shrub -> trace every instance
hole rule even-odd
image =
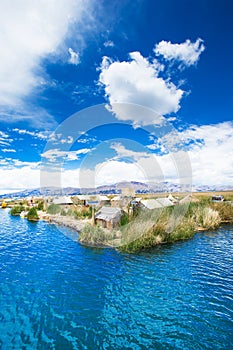
[[[37,209],[43,211],[44,209],[44,201],[39,201],[37,205]]]
[[[231,222],[233,222],[233,205],[230,203],[226,203],[222,202],[220,203],[211,203],[211,208],[218,211],[219,214],[222,221]]]
[[[54,215],[60,213],[61,209],[59,205],[55,204],[51,204],[51,206],[50,204],[47,210],[47,213],[50,214]]]
[[[18,205],[14,206],[11,210],[10,213],[12,216],[16,216],[20,215],[21,212],[25,210],[25,207],[22,205]]]
[[[75,219],[80,219],[81,217],[81,213],[79,211],[75,210],[73,213]]]
[[[129,223],[129,219],[127,214],[126,213],[121,216],[120,225],[123,226]]]
[[[118,246],[120,250],[129,253],[135,253],[141,250],[150,248],[162,243],[170,243],[179,240],[187,239],[193,236],[196,228],[200,226],[206,229],[214,229],[218,227],[222,221],[233,222],[233,208],[231,203],[212,203],[206,199],[202,199],[197,203],[193,202],[188,205],[183,204],[168,208],[149,210],[138,210],[136,214],[131,222],[127,222],[126,218],[122,218],[120,230],[109,233],[97,227],[87,226],[80,235],[80,242],[84,242],[89,244],[96,245],[104,244]]]
[[[39,217],[38,216],[36,207],[32,207],[32,209],[31,207],[27,215],[27,219],[30,221],[35,221],[39,220]]]
[[[84,208],[80,211],[78,215],[79,215],[79,218],[89,218],[89,220],[92,216],[92,207],[90,207],[92,206],[88,207],[88,209],[84,209]]]
[[[219,225],[221,221],[220,215],[219,215],[218,211],[214,210],[209,207],[205,208],[204,207],[203,214],[203,227],[206,228],[217,228]]]
[[[159,209],[155,209],[154,213],[151,211],[142,216],[140,220],[134,221],[127,226],[124,239],[122,241],[122,245],[119,249],[122,251],[129,253],[135,253],[141,250],[147,249],[155,246],[161,243],[166,243],[187,239],[193,236],[194,232],[194,222],[189,218],[183,218],[180,216],[179,218],[175,218],[180,223],[173,229],[169,230],[169,227],[174,227],[171,223],[171,219],[174,220],[171,216],[173,209],[169,208],[164,208],[163,210]]]
[[[98,226],[92,226],[88,224],[84,227],[79,236],[79,241],[82,243],[95,246],[100,246],[109,245],[112,240],[116,238],[116,234],[114,231],[110,232],[109,231],[105,231],[101,228]]]
[[[218,211],[214,210],[209,206],[207,207],[203,206],[199,206],[201,207],[198,207],[193,215],[194,220],[197,226],[201,226],[208,229],[214,228],[218,227],[221,221],[221,218]]]
[[[60,215],[65,216],[67,215],[66,210],[65,212],[64,208],[62,208],[60,214]]]
[[[194,235],[194,232],[195,226],[193,218],[189,217],[184,217],[176,227],[170,232],[166,235],[166,238],[167,242],[173,242],[179,240],[184,240],[190,238]]]

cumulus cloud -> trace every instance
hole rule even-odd
[[[232,175],[233,163],[233,122],[218,123],[220,124],[196,126],[198,125],[193,125],[186,129],[181,131],[177,131],[177,138],[172,135],[167,135],[167,138],[161,138],[154,142],[165,149],[169,146],[171,150],[167,153],[161,152],[157,153],[157,147],[155,153],[143,149],[134,150],[125,146],[118,142],[109,145],[116,152],[116,156],[109,160],[96,164],[94,169],[79,168],[71,170],[58,168],[62,178],[61,186],[65,187],[69,186],[78,187],[90,187],[114,183],[122,181],[140,181],[144,182],[169,181],[174,183],[178,183],[182,180],[181,176],[192,176],[191,181],[194,185],[227,186],[233,186],[233,179]],[[39,163],[25,162],[18,160],[8,158],[0,159],[0,187],[5,188],[32,188],[40,186],[40,176]],[[78,159],[79,155],[89,153],[89,149],[85,148],[77,151],[71,151],[51,150],[42,155],[53,164],[62,157],[66,161]],[[56,174],[48,172],[46,180],[51,186],[54,185]],[[191,161],[192,173],[186,172],[186,165],[184,155]],[[176,161],[178,160],[181,165],[181,173],[178,172]],[[180,149],[180,144],[184,145],[184,150]],[[153,141],[154,137],[150,137],[150,141]],[[2,136],[8,136],[5,132]],[[169,145],[169,137],[171,141]]]
[[[170,61],[172,60],[176,60],[182,62],[184,65],[189,66],[196,64],[201,54],[205,49],[205,47],[202,39],[198,38],[195,42],[191,42],[188,38],[184,43],[176,44],[178,43],[172,43],[169,41],[162,41],[155,46],[154,51],[156,55],[162,55],[165,59]]]
[[[0,186],[2,194],[7,193],[14,191],[21,190],[28,188],[28,189],[33,188],[39,187],[40,175],[40,167],[39,169],[40,163],[38,162],[32,162],[22,161],[18,159],[6,158],[0,160]]]
[[[1,82],[0,83],[0,107],[13,110],[23,105],[23,99],[28,96],[37,89],[41,89],[45,85],[47,78],[43,69],[42,60],[49,55],[56,53],[58,49],[63,43],[72,25],[76,20],[79,24],[83,21],[84,13],[87,15],[87,10],[91,0],[86,1],[82,0],[61,0],[56,2],[48,0],[32,1],[25,0],[17,1],[13,4],[7,0],[0,1],[0,28],[1,32],[0,41],[1,52],[0,69]],[[11,119],[20,120],[35,120],[35,113],[28,113],[25,117],[20,109],[20,113],[11,113]],[[74,51],[71,58],[73,63],[77,62],[77,58]],[[43,121],[49,116],[45,115]],[[7,121],[8,117],[3,120]]]
[[[168,181],[172,183],[187,183],[195,185],[224,186],[233,186],[233,177],[232,173],[233,165],[233,122],[224,122],[219,124],[197,126],[193,125],[182,131],[178,131],[174,134],[169,134],[155,142],[160,146],[160,153],[157,152],[158,147],[155,147],[155,153],[144,151],[134,151],[119,143],[114,143],[110,146],[116,151],[117,155],[113,160],[99,164],[95,168],[97,183],[107,181],[108,184],[124,180],[131,181],[133,180],[140,181],[153,182]],[[132,163],[124,161],[125,157],[132,160]],[[188,167],[191,163],[191,169]]]
[[[130,61],[114,62],[106,57],[103,58],[100,70],[99,83],[103,85],[105,90],[105,94],[113,111],[115,112],[117,117],[122,120],[132,120],[137,124],[161,124],[163,120],[162,116],[178,111],[180,107],[180,102],[183,95],[184,91],[177,87],[170,81],[168,81],[159,76],[161,68],[157,61],[150,63],[148,59],[143,57],[139,52],[130,53]],[[132,112],[130,106],[123,106],[118,104],[131,104],[144,106],[152,110],[143,113],[139,108],[138,112],[132,105]]]
[[[100,186],[103,185],[103,178],[105,182],[105,184],[109,185],[123,181],[135,181],[146,182],[147,180],[146,176],[143,169],[137,164],[136,163],[132,163],[122,162],[111,160],[113,161],[105,162],[103,163],[98,165],[95,170],[95,180],[96,186]]]
[[[40,170],[30,166],[31,165],[27,165],[20,168],[12,168],[8,169],[0,168],[0,188],[5,188],[4,193],[7,193],[12,187],[15,191],[18,190],[22,190],[26,188],[30,189],[39,187],[40,181]]]
[[[195,184],[228,185],[233,185],[233,178],[232,174],[233,164],[233,122],[225,122],[213,125],[194,126],[182,132],[181,135],[189,144],[189,154],[193,169],[193,179]]]
[[[158,182],[170,180],[177,180],[178,175],[177,166],[180,164],[175,164],[174,154],[170,154],[166,155],[166,162],[161,162],[161,157],[157,154],[151,152],[143,146],[144,150],[136,150],[129,149],[120,143],[112,143],[111,148],[115,150],[118,155],[113,159],[117,161],[119,168],[121,165],[122,169],[123,169],[127,163],[124,160],[125,158],[130,159],[134,165],[134,168],[138,170],[127,175],[134,178],[138,176],[139,168],[141,173],[143,173],[145,182]],[[113,166],[117,166],[115,162],[112,162]],[[136,181],[140,181],[139,177]],[[184,157],[182,161],[185,161]]]
[[[196,184],[207,185],[233,185],[232,168],[233,170],[233,151],[232,147],[233,141],[233,122],[224,122],[219,124],[196,126],[198,125],[193,125],[182,131],[177,131],[166,135],[148,146],[149,149],[155,150],[159,150],[164,153],[157,158],[160,162],[163,169],[167,169],[166,172],[172,174],[168,168],[168,158],[170,153],[176,155],[182,149],[186,151],[191,163],[192,169],[192,177],[194,185]]]
[[[69,62],[70,64],[77,65],[80,63],[80,57],[78,52],[76,52],[71,48],[68,49],[70,55]]]

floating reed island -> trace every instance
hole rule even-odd
[[[55,224],[69,227],[77,231],[77,240],[84,245],[96,247],[111,247],[127,253],[136,253],[142,250],[148,249],[160,244],[172,243],[176,241],[189,239],[197,232],[218,229],[220,225],[233,223],[233,194],[228,196],[228,200],[215,202],[211,199],[210,194],[195,194],[186,201],[178,200],[170,206],[165,206],[168,202],[168,198],[147,199],[147,205],[140,205],[146,202],[145,198],[140,201],[136,198],[125,205],[124,210],[120,207],[115,206],[116,199],[114,196],[113,205],[108,206],[100,205],[95,208],[87,203],[79,203],[74,196],[70,199],[60,200],[59,204],[55,204],[55,199],[53,197],[49,205],[42,199],[32,202],[16,203],[11,210],[11,215],[18,215],[31,221],[35,221],[42,219]]]
[[[171,243],[176,241],[189,239],[197,232],[217,229],[223,224],[233,224],[233,207],[232,203],[220,202],[222,203],[210,203],[205,200],[195,203],[183,204],[172,207],[161,208],[152,210],[146,210],[139,212],[131,221],[117,229],[107,230],[97,226],[86,225],[79,235],[79,242],[86,245],[97,246],[114,247],[123,252],[134,253],[157,246],[159,244]]]

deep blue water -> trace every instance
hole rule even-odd
[[[10,218],[8,210],[0,210],[0,349],[142,349],[233,349],[233,226],[227,226],[215,232],[198,234],[191,240],[171,245],[165,245],[137,255],[122,254],[110,249],[99,250],[83,247],[75,241],[76,234],[68,229],[58,230],[55,226],[43,222],[31,223],[19,218]]]

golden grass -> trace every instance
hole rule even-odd
[[[228,219],[229,222],[233,222],[233,208],[231,204],[225,203],[213,203],[209,204],[206,200],[196,203],[192,203],[188,206],[181,205],[174,208],[164,208],[160,214],[157,208],[157,220],[153,222],[154,219],[152,213],[150,217],[147,213],[143,219],[143,212],[138,219],[132,222],[128,230],[128,226],[123,235],[122,245],[119,249],[125,252],[132,253],[155,246],[161,243],[166,243],[191,238],[196,230],[200,228],[207,230],[218,228],[223,219]]]
[[[135,253],[141,250],[150,248],[162,243],[169,243],[190,238],[194,235],[195,231],[215,229],[223,222],[233,222],[233,207],[232,203],[220,202],[222,203],[215,203],[211,202],[211,196],[217,193],[213,192],[207,193],[196,193],[192,195],[193,201],[190,203],[182,204],[167,208],[150,210],[141,210],[137,216],[133,218],[130,223],[120,228],[120,230],[107,233],[99,228],[87,228],[80,236],[80,241],[94,245],[109,245],[117,247],[120,250],[129,253]],[[228,200],[233,195],[233,191],[227,191]],[[151,198],[149,194],[140,196],[144,198]],[[221,193],[226,199],[226,193],[222,192]],[[158,197],[158,195],[153,194],[153,197]],[[182,193],[182,197],[186,196]]]

